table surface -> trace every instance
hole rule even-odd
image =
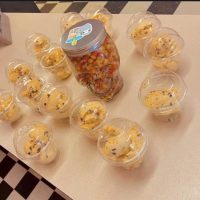
[[[121,73],[124,79],[124,88],[114,100],[107,104],[110,113],[109,118],[116,117],[124,117],[140,123],[146,131],[149,137],[149,147],[143,165],[139,168],[133,171],[127,171],[120,168],[115,168],[108,165],[97,152],[96,144],[85,137],[70,127],[66,122],[51,120],[31,111],[24,106],[26,114],[18,123],[11,126],[0,122],[0,144],[12,153],[16,155],[13,145],[12,140],[13,131],[18,127],[31,120],[39,120],[50,124],[54,131],[54,135],[59,147],[60,155],[56,161],[50,165],[44,166],[29,162],[24,162],[52,183],[57,187],[76,200],[120,200],[124,199],[129,200],[135,199],[142,200],[150,199],[155,200],[169,199],[188,200],[200,199],[200,133],[199,135],[200,127],[200,106],[199,77],[200,69],[198,65],[200,48],[200,28],[198,27],[200,23],[200,16],[177,16],[163,15],[158,16],[164,25],[173,28],[179,32],[185,40],[184,57],[184,63],[179,73],[184,79],[188,88],[188,92],[184,104],[181,120],[176,123],[165,123],[159,122],[152,118],[150,114],[143,108],[138,99],[138,91],[140,84],[144,78],[152,69],[150,61],[146,60],[135,52],[133,43],[127,38],[126,31],[127,25],[130,15],[115,15],[113,21],[114,31],[116,34],[115,40],[121,57]],[[35,60],[26,54],[24,43],[26,37],[32,33],[39,32],[46,34],[55,42],[59,42],[60,38],[59,20],[62,14],[8,14],[10,18],[12,32],[13,42],[12,46],[0,47],[0,71],[1,75],[0,86],[4,88],[8,88],[8,84],[4,73],[5,67],[10,59],[19,58],[32,62],[35,66],[38,75],[41,72]],[[73,100],[79,96],[88,93],[87,90],[80,86],[72,76],[69,80],[63,81],[64,84],[73,89]]]

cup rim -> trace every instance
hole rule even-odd
[[[30,122],[18,129],[14,132],[13,139],[13,143],[17,154],[20,158],[24,160],[29,159],[35,158],[39,156],[40,154],[46,150],[52,141],[53,139],[53,137],[52,130],[47,126],[48,125],[39,121],[33,121],[31,122]],[[23,154],[18,151],[17,142],[17,138],[19,134],[19,132],[28,127],[32,128],[31,127],[35,124],[39,124],[37,123],[44,125],[48,127],[48,129],[49,139],[45,146],[37,153],[33,155],[28,155],[28,154],[26,155],[25,153]]]
[[[146,107],[144,104],[144,102],[142,96],[142,88],[145,83],[146,82],[150,79],[152,78],[156,78],[162,76],[168,76],[166,75],[174,76],[182,86],[184,89],[183,93],[182,93],[181,97],[172,108],[168,107],[167,107],[163,110],[161,110],[164,115],[165,112],[169,112],[169,110],[172,110],[182,103],[182,102],[184,99],[187,93],[188,88],[187,87],[185,82],[176,72],[169,70],[165,70],[161,71],[157,71],[150,74],[144,79],[140,85],[139,91],[138,93],[138,97],[140,101],[141,104],[146,108],[152,112],[157,112],[159,111],[151,108]],[[169,108],[171,109],[168,109]]]
[[[146,152],[149,142],[148,137],[143,127],[138,123],[134,121],[130,120],[126,118],[114,118],[106,122],[106,124],[112,123],[113,121],[124,120],[122,121],[130,123],[134,126],[137,126],[140,130],[140,132],[142,135],[144,139],[144,142],[142,147],[139,151],[135,156],[128,159],[124,161],[116,160],[112,159],[104,154],[102,152],[100,145],[100,143],[104,136],[101,134],[99,135],[97,145],[98,151],[101,155],[106,161],[111,162],[120,166],[122,166],[126,164],[128,164],[132,162],[136,162],[142,157],[143,157]]]
[[[104,102],[100,99],[96,97],[81,97],[76,100],[78,101],[75,101],[73,107],[72,105],[71,111],[69,115],[69,119],[70,125],[76,129],[77,130],[87,132],[91,132],[99,130],[103,125],[107,119],[108,115],[108,111],[106,106]],[[93,101],[97,101],[101,103],[105,109],[106,113],[105,112],[105,116],[102,122],[94,128],[90,130],[84,129],[79,126],[76,124],[74,124],[73,117],[74,114],[76,110],[86,103],[88,102],[92,102]]]

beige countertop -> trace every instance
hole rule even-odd
[[[183,77],[188,87],[188,93],[186,97],[181,120],[176,123],[161,123],[152,118],[142,106],[138,99],[138,90],[141,82],[144,78],[152,69],[150,61],[146,60],[135,52],[133,43],[127,38],[126,31],[127,25],[130,15],[115,15],[113,20],[114,30],[116,34],[116,42],[121,58],[121,71],[124,81],[124,88],[113,102],[107,103],[110,117],[124,117],[136,121],[142,125],[146,131],[149,137],[149,147],[143,165],[139,168],[133,171],[127,171],[122,169],[109,166],[100,156],[96,150],[96,145],[73,129],[65,122],[53,121],[29,110],[24,107],[26,114],[19,123],[12,126],[0,123],[0,144],[9,151],[16,155],[13,147],[12,138],[13,131],[18,127],[31,120],[40,120],[49,123],[54,131],[54,136],[58,144],[60,152],[60,156],[56,162],[47,166],[25,162],[32,168],[72,198],[76,200],[148,200],[193,200],[200,199],[200,114],[200,94],[199,90],[200,80],[200,68],[199,64],[200,54],[200,16],[194,16],[190,15],[186,16],[166,15],[158,16],[164,25],[173,28],[181,34],[185,41],[184,57],[185,63],[180,71],[181,76]],[[7,88],[8,84],[5,75],[5,67],[9,60],[15,58],[20,58],[33,63],[38,73],[40,72],[37,62],[26,54],[24,43],[27,36],[35,32],[40,32],[49,36],[52,41],[59,42],[60,33],[59,20],[62,14],[8,14],[10,18],[13,41],[12,46],[0,47],[0,88]],[[70,79],[62,82],[73,90],[73,98],[75,99],[82,94],[87,93],[87,90],[80,86],[73,76]]]

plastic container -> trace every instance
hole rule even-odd
[[[146,44],[144,48],[144,52],[143,53],[145,58],[150,58],[153,66],[160,70],[168,70],[177,71],[181,65],[181,57],[180,55],[183,49],[184,45],[184,41],[182,37],[174,30],[170,28],[164,27],[158,30],[154,33],[152,37]]]
[[[43,90],[39,100],[39,105],[38,103],[39,110],[41,113],[49,115],[53,117],[54,118],[60,119],[64,118],[68,118],[72,107],[72,95],[71,90],[70,90],[65,86],[54,86],[50,84],[48,84]]]
[[[113,16],[112,15],[105,7],[94,7],[94,8],[90,10],[90,11],[86,13],[86,17],[89,18],[98,20],[102,22],[103,23],[107,33],[112,37],[113,36],[112,19]]]
[[[4,90],[0,90],[0,120],[10,122],[14,122],[21,118],[22,114],[23,114],[21,109],[18,103],[17,103],[15,98],[11,92]]]
[[[161,121],[167,121],[172,122],[178,120],[176,119],[180,117],[181,106],[187,91],[186,85],[180,76],[174,72],[170,71],[160,72],[158,71],[145,78],[140,87],[139,94],[139,98],[142,104]]]
[[[133,40],[136,49],[139,53],[143,54],[144,47],[146,43],[155,31],[161,27],[161,23],[159,19],[152,13],[147,11],[148,12],[141,12],[137,13],[130,18],[128,25],[127,33],[129,38]]]
[[[72,27],[68,31],[63,34],[62,39],[62,47],[70,59],[73,64],[73,71],[76,78],[79,83],[87,87],[90,91],[106,101],[112,100],[116,94],[120,91],[123,86],[123,81],[120,74],[119,70],[120,62],[120,58],[116,47],[113,41],[110,37],[106,32],[101,22],[97,20],[92,19],[88,19],[78,23]]]
[[[105,123],[102,129],[98,138],[98,149],[103,158],[110,164],[118,167],[122,167],[126,169],[131,169],[139,167],[143,161],[147,149],[148,143],[148,139],[141,126],[135,122],[122,118],[115,118]]]
[[[76,129],[81,132],[88,137],[94,140],[97,140],[98,136],[98,130],[99,130],[106,119],[107,115],[107,109],[104,103],[100,100],[96,98],[83,98],[76,102],[74,106],[70,115],[70,124]]]
[[[17,130],[14,134],[14,136],[13,141],[16,152],[19,157],[20,158],[24,160],[29,159],[29,160],[38,162],[42,164],[48,164],[54,161],[58,155],[58,151],[53,139],[53,135],[52,132],[47,125],[40,122],[32,122],[32,123],[25,125]]]
[[[32,65],[28,63],[25,61],[19,59],[15,59],[10,62],[9,63],[7,68],[6,69],[6,74],[8,79],[11,83],[16,84],[16,82],[25,76],[27,76],[31,77],[33,74],[33,69]]]
[[[38,104],[42,91],[44,88],[46,84],[45,81],[34,76],[35,77],[25,77],[16,83],[15,88],[15,94],[17,98],[19,101],[24,103],[29,106],[34,110],[37,110],[38,112]]]
[[[28,54],[35,57],[39,60],[40,60],[46,50],[47,51],[49,48],[51,43],[49,38],[45,35],[41,33],[35,33],[31,35],[26,39],[25,44],[26,49]]]
[[[74,12],[70,12],[66,13],[61,17],[60,24],[61,33],[63,34],[64,32],[72,26],[81,21],[84,20],[84,17],[79,14],[80,13]]]
[[[48,51],[45,53],[41,59],[40,64],[43,69],[47,70],[53,74],[56,79],[63,80],[67,79],[71,74],[70,66],[71,64],[67,57],[60,46],[56,44],[52,44]]]

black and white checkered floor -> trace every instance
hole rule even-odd
[[[70,200],[71,198],[66,195],[59,190],[45,179],[39,175],[34,171],[2,147],[0,145],[0,200],[26,200],[24,199],[31,200]]]
[[[22,2],[13,2],[11,7],[11,2],[1,1],[0,6],[1,10],[5,12],[23,12],[62,13],[71,12],[69,11],[79,12],[83,13],[88,11],[91,7],[98,6],[104,6],[112,13],[129,13],[133,14],[140,11],[144,10],[148,10],[156,14],[200,14],[200,2],[192,2],[170,1],[152,1],[141,1],[129,2],[125,1],[111,2],[104,1],[94,2],[77,2],[67,1],[63,2],[57,1],[48,1]],[[69,200],[72,199],[60,191],[46,180],[31,169],[2,147],[0,145],[0,200],[22,200],[26,199],[31,200],[62,200],[64,199]]]

